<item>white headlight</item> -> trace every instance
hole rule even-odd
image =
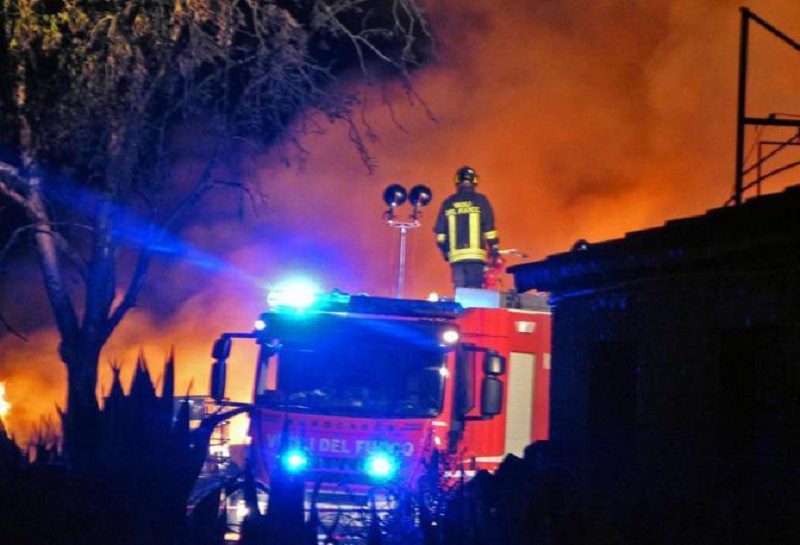
[[[454,329],[446,329],[442,334],[442,339],[443,343],[448,344],[453,344],[459,341],[460,336],[458,331]]]

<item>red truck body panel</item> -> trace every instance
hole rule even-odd
[[[497,351],[506,358],[507,366],[504,382],[504,411],[490,420],[468,422],[461,451],[465,458],[475,458],[479,467],[494,467],[508,453],[522,454],[520,446],[539,440],[547,440],[549,432],[550,334],[551,318],[549,311],[529,311],[501,308],[470,308],[458,319],[464,340]],[[528,424],[523,431],[519,427],[526,423],[526,418],[520,418],[520,411],[528,411]],[[509,415],[509,404],[514,404],[516,413]],[[516,433],[515,442],[508,437],[508,433]],[[471,413],[477,417],[479,412],[477,406]],[[476,388],[482,375],[479,369]]]

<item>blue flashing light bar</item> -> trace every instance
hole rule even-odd
[[[267,300],[271,313],[292,314],[300,316],[315,312],[347,313],[426,318],[453,319],[463,312],[462,304],[453,301],[400,299],[362,295],[350,295],[337,290],[323,293],[311,279],[300,276],[286,279],[270,289]],[[264,330],[261,326],[268,322],[263,315],[255,329]]]
[[[270,290],[267,300],[269,307],[289,309],[301,312],[309,308],[317,302],[320,291],[317,285],[305,278],[293,278],[279,284],[274,288]]]
[[[316,312],[344,313],[428,318],[453,319],[463,312],[463,308],[459,303],[451,301],[434,301],[400,299],[359,295],[349,295],[335,290],[328,293],[317,293],[313,298],[306,295],[291,296],[271,293],[269,301],[272,312],[307,315]],[[266,316],[262,315],[261,319],[266,321]]]

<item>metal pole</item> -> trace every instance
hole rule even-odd
[[[759,141],[757,145],[758,149],[757,158],[756,183],[757,195],[760,196],[761,194],[762,167],[763,160],[762,157],[762,142]]]
[[[406,238],[408,230],[408,226],[402,225],[400,227],[400,236],[399,259],[398,267],[397,290],[397,299],[402,298],[404,287],[405,264],[406,256]]]
[[[736,175],[734,192],[735,204],[738,205],[742,203],[744,168],[744,139],[746,96],[747,73],[750,11],[746,8],[741,8],[742,17],[741,24],[738,93],[736,149]]]

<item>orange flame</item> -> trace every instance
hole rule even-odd
[[[0,382],[0,419],[4,419],[3,420],[5,424],[5,418],[9,413],[11,408],[11,404],[5,399],[5,382]]]

